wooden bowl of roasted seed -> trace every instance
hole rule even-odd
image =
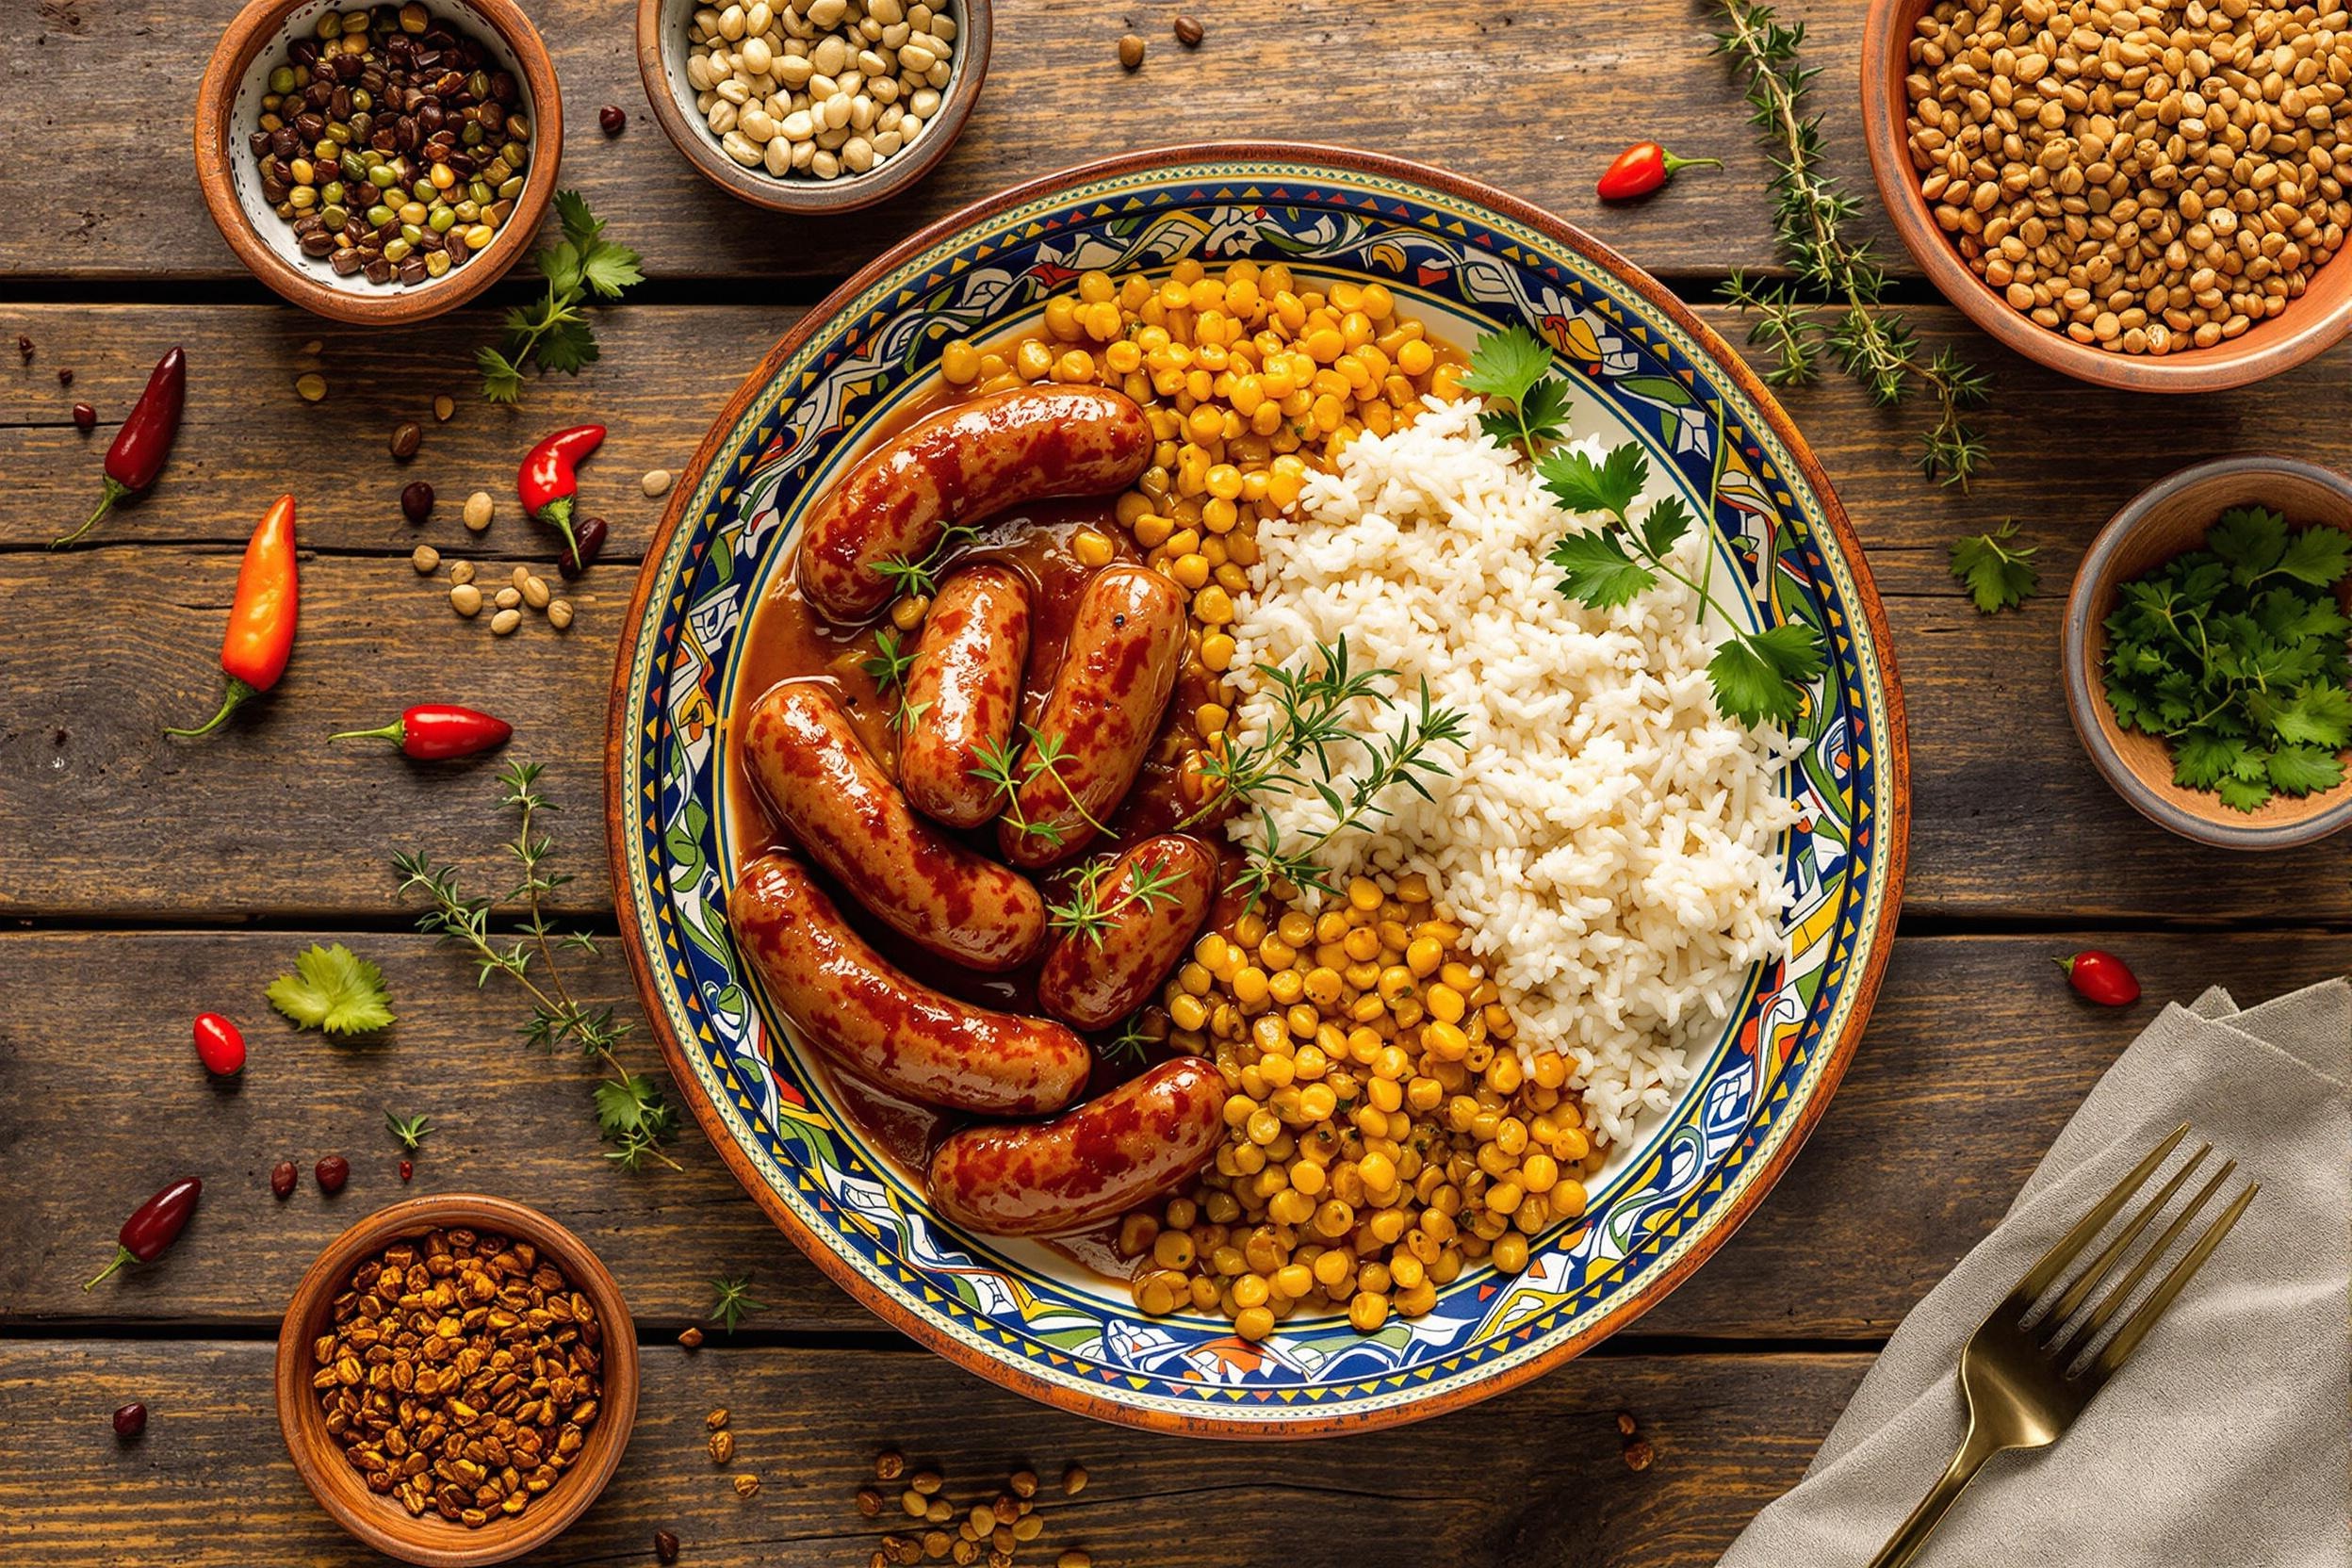
[[[2168,11],[2154,24],[2146,10],[2026,0],[1995,10],[1952,0],[1873,0],[1866,26],[1861,74],[1866,137],[1877,188],[1904,247],[1949,301],[2001,342],[2035,362],[2093,384],[2137,391],[2197,393],[2249,384],[2304,363],[2352,331],[2352,264],[2337,259],[2352,222],[2343,162],[2352,159],[2352,32],[2322,29],[2309,8],[2259,0]]]
[[[424,1568],[465,1568],[507,1561],[549,1542],[592,1505],[615,1469],[629,1440],[639,1392],[633,1324],[614,1280],[582,1242],[545,1214],[499,1198],[452,1193],[407,1200],[358,1222],[327,1248],[299,1284],[283,1321],[274,1368],[278,1419],[299,1474],[321,1505],[350,1534],[381,1552]]]

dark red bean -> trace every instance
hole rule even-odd
[[[147,1409],[142,1402],[134,1401],[121,1406],[113,1413],[112,1423],[113,1430],[119,1438],[127,1441],[138,1437],[144,1431],[147,1422]]]
[[[616,106],[606,106],[599,112],[598,120],[600,127],[607,137],[616,137],[625,129],[628,120],[626,112]]]
[[[350,1168],[348,1160],[341,1155],[331,1155],[319,1159],[315,1165],[314,1175],[322,1192],[331,1196],[341,1191],[349,1179]]]
[[[57,373],[58,384],[62,386],[69,386],[73,384],[74,373],[73,368],[60,368]]]
[[[28,335],[20,335],[17,340],[18,351],[23,360],[28,362],[34,357],[35,348],[33,341]]]
[[[599,556],[609,537],[609,525],[601,516],[591,516],[579,522],[575,529],[580,553],[576,560],[569,545],[559,552],[557,563],[561,575],[566,580],[575,579],[583,573]]]
[[[658,1561],[663,1564],[671,1564],[677,1562],[679,1553],[679,1539],[674,1532],[664,1529],[655,1531],[654,1544]]]
[[[435,496],[433,487],[427,482],[416,481],[406,485],[400,493],[400,508],[407,520],[413,524],[421,524],[429,517],[434,505]]]
[[[421,426],[413,421],[404,421],[396,427],[390,438],[389,447],[392,457],[397,461],[405,462],[414,458],[421,447],[422,435]]]
[[[398,1171],[400,1181],[405,1184],[412,1181],[414,1170],[414,1165],[411,1159],[403,1158],[399,1161]]]
[[[287,1199],[294,1191],[298,1182],[298,1169],[293,1161],[286,1160],[277,1163],[273,1168],[270,1176],[270,1186],[274,1196],[280,1200]]]
[[[77,428],[86,432],[94,429],[97,421],[97,412],[93,406],[86,402],[81,402],[74,405],[72,412],[74,421]]]

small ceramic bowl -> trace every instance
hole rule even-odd
[[[349,1533],[377,1550],[422,1568],[470,1568],[507,1561],[552,1540],[591,1506],[612,1476],[627,1446],[637,1405],[639,1371],[632,1319],[611,1274],[578,1237],[544,1214],[509,1200],[481,1195],[449,1194],[407,1199],[361,1220],[329,1245],[298,1285],[282,1324],[275,1360],[275,1396],[280,1425],[299,1474],[319,1503]],[[331,1309],[357,1266],[399,1239],[459,1226],[531,1243],[592,1304],[602,1326],[602,1404],[574,1464],[519,1514],[472,1528],[430,1513],[413,1517],[399,1500],[371,1493],[327,1429],[314,1387],[313,1343],[332,1327]]]
[[[2352,531],[2352,479],[2318,466],[2285,458],[2238,456],[2190,466],[2150,486],[2119,512],[2098,535],[2077,571],[2066,606],[2063,638],[2063,672],[2070,717],[2092,760],[2119,794],[2149,819],[2185,838],[2220,847],[2270,851],[2308,844],[2352,825],[2352,777],[2334,789],[2297,798],[2277,795],[2251,814],[2225,806],[2216,793],[2175,785],[2171,753],[2163,739],[2119,727],[2105,695],[2103,675],[2108,645],[2104,622],[2119,603],[2121,587],[2184,551],[2200,547],[2206,531],[2227,509],[2257,504],[2283,514],[2292,527],[2326,526]],[[2352,581],[2339,587],[2352,612]]]
[[[253,0],[227,27],[212,55],[201,85],[195,118],[194,152],[198,176],[209,213],[231,248],[254,275],[288,301],[334,320],[386,326],[422,320],[454,308],[487,289],[531,248],[556,188],[563,140],[562,106],[553,66],[538,32],[514,0],[418,0],[434,18],[446,20],[482,43],[497,67],[514,74],[520,87],[520,109],[531,122],[531,156],[515,208],[489,245],[440,277],[411,286],[371,283],[362,274],[337,275],[327,260],[303,255],[291,230],[263,196],[259,171],[247,140],[258,122],[269,76],[295,40],[312,36],[321,12],[351,8],[349,0]]]
[[[1971,270],[1934,218],[1907,150],[1909,48],[1917,24],[1936,0],[1872,0],[1865,29],[1860,74],[1865,135],[1877,190],[1906,250],[1947,299],[2001,344],[2039,364],[2086,383],[2132,391],[2197,394],[2250,384],[2302,364],[2341,340],[2352,327],[2352,262],[2339,256],[2319,270],[2303,295],[2278,316],[2211,348],[2183,350],[2160,356],[2114,352],[2081,344],[2017,313],[1999,292]]]
[[[956,23],[950,75],[939,108],[913,143],[860,173],[825,180],[803,174],[771,175],[764,167],[745,168],[727,154],[696,107],[696,90],[687,77],[688,30],[695,10],[712,0],[638,0],[636,26],[637,65],[651,106],[664,132],[700,174],[732,195],[771,210],[811,216],[848,212],[872,205],[910,188],[942,158],[961,132],[982,88],[993,41],[991,0],[935,0],[934,9]]]

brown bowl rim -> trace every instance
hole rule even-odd
[[[976,200],[894,245],[830,294],[784,334],[731,394],[684,467],[645,557],[618,643],[609,703],[605,761],[608,864],[635,990],[674,1082],[728,1171],[771,1218],[840,1287],[889,1324],[965,1370],[1041,1403],[1113,1424],[1184,1436],[1278,1442],[1392,1428],[1459,1410],[1524,1384],[1586,1351],[1663,1300],[1734,1235],[1789,1167],[1828,1107],[1864,1033],[1892,954],[1906,869],[1910,804],[1906,716],[1890,628],[1858,534],[1818,460],[1787,413],[1747,362],[1662,284],[1576,225],[1482,182],[1397,156],[1313,142],[1200,141],[1139,150],[1048,173]],[[984,218],[1090,180],[1138,169],[1178,171],[1191,162],[1307,162],[1413,182],[1487,206],[1609,269],[1690,335],[1753,402],[1820,498],[1825,521],[1847,558],[1856,586],[1854,606],[1880,648],[1888,717],[1880,743],[1889,782],[1889,808],[1876,825],[1886,848],[1886,932],[1854,980],[1856,1005],[1843,1033],[1827,1044],[1821,1084],[1745,1195],[1649,1287],[1581,1334],[1482,1382],[1407,1406],[1331,1416],[1305,1411],[1279,1425],[1226,1421],[1210,1412],[1178,1413],[1128,1407],[1105,1396],[1055,1386],[944,1335],[892,1299],[873,1293],[858,1271],[811,1233],[768,1187],[709,1103],[656,994],[649,956],[636,938],[641,917],[627,873],[635,801],[627,797],[623,768],[630,739],[623,722],[631,663],[659,565],[685,517],[694,475],[708,469],[744,407],[819,326],[869,286],[910,256]]]
[[[2347,519],[2352,519],[2352,478],[2323,466],[2294,458],[2251,454],[2210,460],[2181,468],[2148,486],[2115,513],[2096,537],[2077,568],[2065,609],[2061,658],[2068,715],[2080,741],[2097,769],[2117,794],[2151,822],[2191,841],[2220,848],[2263,852],[2301,847],[2352,826],[2352,779],[2311,799],[2334,801],[2298,819],[2264,825],[2246,824],[2213,795],[2171,785],[2152,785],[2126,763],[2116,747],[2114,722],[2094,672],[2105,650],[2104,622],[2121,594],[2115,563],[2158,509],[2173,497],[2213,481],[2284,475],[2325,488],[2341,499]]]
[[[2114,353],[2086,347],[2023,318],[1965,264],[1934,219],[1910,167],[1903,117],[1895,107],[1906,72],[1895,62],[1918,20],[1936,0],[1872,0],[1865,24],[1859,76],[1865,136],[1874,184],[1904,249],[1947,300],[2002,345],[2028,359],[2087,384],[2137,393],[2193,394],[2242,386],[2294,368],[2327,351],[2352,331],[2352,292],[2328,311],[2301,308],[2310,299],[2295,302],[2278,318],[2254,326],[2238,339],[2158,356]]]
[[[956,46],[960,62],[941,101],[941,115],[926,125],[914,154],[889,157],[867,173],[830,181],[781,179],[742,168],[723,153],[699,121],[686,114],[663,66],[662,14],[670,0],[638,0],[635,23],[635,50],[640,79],[654,116],[670,140],[702,178],[741,200],[768,210],[809,216],[849,213],[878,204],[909,188],[935,168],[960,137],[985,83],[993,43],[992,0],[951,0],[960,10]]]
[[[509,1560],[553,1540],[596,1502],[615,1471],[629,1441],[639,1396],[639,1366],[633,1321],[618,1284],[591,1249],[567,1228],[538,1210],[510,1200],[476,1193],[443,1193],[404,1199],[358,1220],[327,1245],[296,1286],[282,1321],[274,1364],[274,1391],[280,1428],[298,1473],[321,1508],[353,1537],[379,1551],[422,1568],[476,1568]],[[604,1321],[603,1399],[596,1423],[586,1437],[580,1461],[538,1505],[517,1517],[468,1530],[435,1517],[413,1518],[390,1500],[359,1490],[360,1509],[328,1477],[351,1472],[327,1438],[310,1383],[310,1347],[322,1315],[352,1268],[366,1256],[402,1236],[453,1224],[493,1229],[533,1244],[594,1303]]]
[[[562,102],[554,66],[537,29],[514,0],[452,0],[495,32],[514,53],[531,95],[534,139],[531,166],[516,208],[490,246],[438,280],[373,293],[349,292],[319,284],[295,266],[248,220],[236,193],[231,170],[240,143],[230,120],[238,83],[255,57],[280,40],[287,18],[311,0],[252,0],[226,27],[205,67],[197,100],[193,137],[194,160],[205,207],[221,237],[247,270],[283,298],[321,317],[350,324],[389,326],[422,321],[457,308],[490,287],[533,245],[558,183],[563,139]]]

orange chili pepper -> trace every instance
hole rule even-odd
[[[226,678],[222,702],[215,715],[195,728],[166,728],[166,735],[194,737],[213,731],[247,700],[271,689],[286,670],[297,625],[298,583],[294,529],[297,500],[291,494],[281,497],[270,509],[251,537],[243,558],[220,660]]]

